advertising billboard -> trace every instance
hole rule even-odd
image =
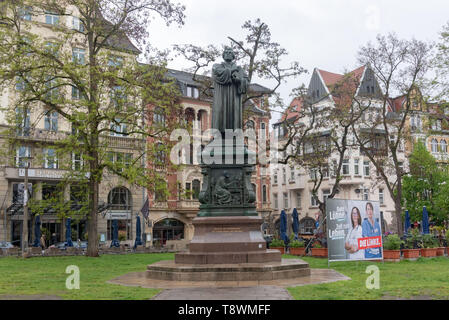
[[[328,253],[329,261],[370,260],[376,260],[383,259],[382,240],[381,217],[379,207],[379,202],[370,201],[332,199],[326,199],[326,206],[327,234]]]

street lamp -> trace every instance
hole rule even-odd
[[[23,213],[22,236],[22,241],[21,246],[22,252],[22,256],[25,256],[27,252],[28,246],[28,195],[29,197],[28,190],[28,170],[30,166],[30,163],[33,158],[30,156],[26,156],[28,157],[24,157],[20,158],[25,162],[25,174],[24,183],[23,206]]]

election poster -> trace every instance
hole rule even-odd
[[[370,201],[332,199],[326,199],[326,206],[327,234],[328,253],[329,261],[369,260],[376,260],[383,259],[382,241],[381,218],[379,207],[379,202]]]

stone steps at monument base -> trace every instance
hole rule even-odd
[[[281,255],[280,251],[271,249],[260,251],[231,252],[193,252],[177,253],[175,256],[175,262],[178,264],[229,264],[252,263],[256,263],[281,262]]]

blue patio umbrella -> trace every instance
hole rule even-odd
[[[423,207],[423,211],[422,226],[423,234],[428,234],[430,233],[429,228],[429,219],[427,210],[425,206]]]
[[[287,244],[289,239],[288,240],[287,231],[287,219],[286,214],[284,210],[281,211],[280,220],[280,236],[286,245]]]
[[[66,223],[66,246],[69,247],[73,247],[73,245],[71,237],[71,218],[67,218]]]
[[[112,233],[112,238],[111,247],[120,247],[120,243],[118,239],[118,222],[115,218],[115,220],[113,220],[112,225],[113,232]]]
[[[136,221],[136,241],[135,239],[134,250],[137,246],[142,245],[141,228],[140,218],[141,217],[137,216]]]
[[[35,236],[33,244],[33,247],[40,247],[41,230],[40,228],[41,224],[40,219],[40,215],[36,215],[35,222],[35,227],[34,232]]]
[[[294,208],[292,215],[293,222],[292,226],[293,228],[293,232],[295,236],[294,239],[297,240],[299,239],[298,235],[299,229],[299,218],[298,213],[296,208]]]
[[[404,230],[405,228],[404,232],[407,233],[408,233],[408,230],[411,226],[411,224],[409,212],[408,210],[405,211],[405,215]]]

